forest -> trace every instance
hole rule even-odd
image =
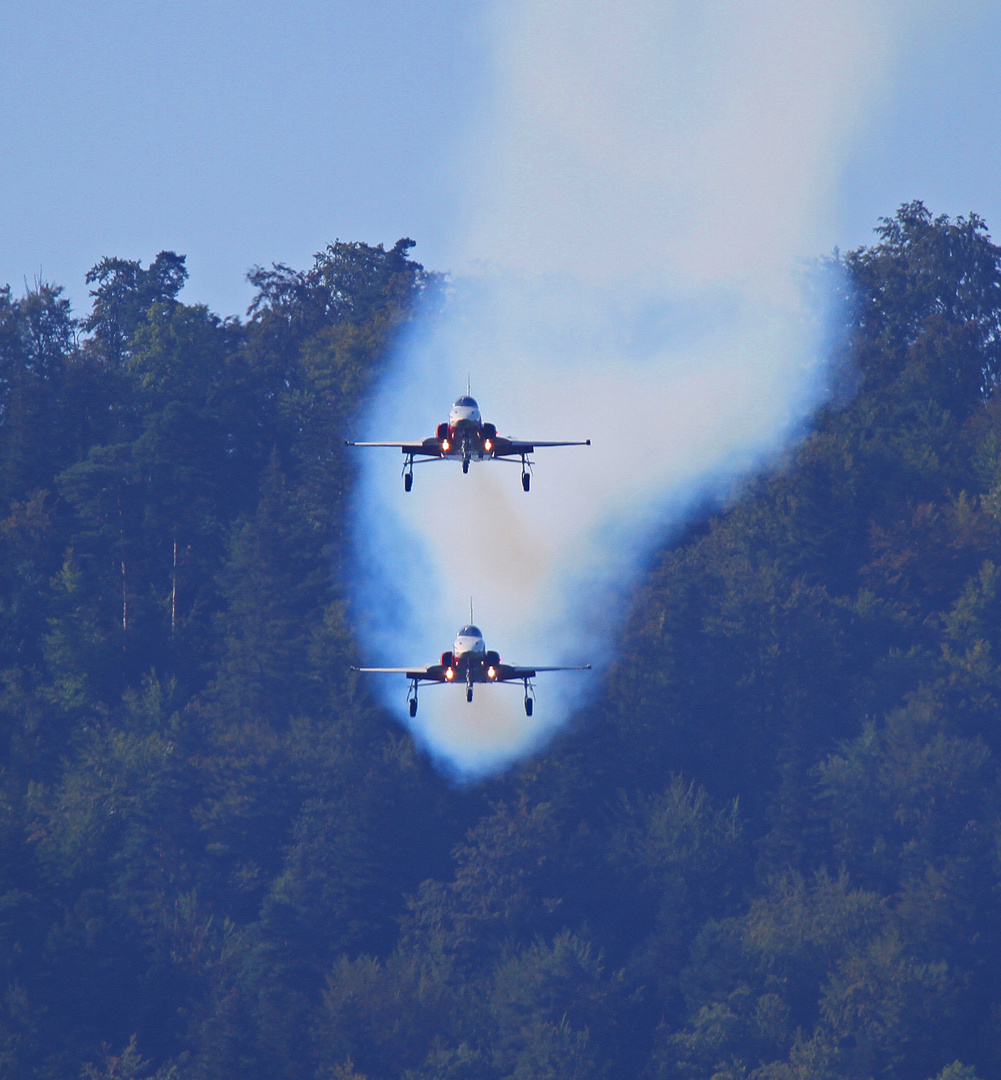
[[[622,648],[591,705],[540,754],[491,780],[461,787],[438,773],[349,667],[360,660],[350,623],[348,506],[358,466],[342,443],[390,359],[394,342],[442,282],[410,257],[411,244],[332,243],[306,271],[279,265],[250,272],[256,297],[243,321],[177,299],[187,276],[184,256],[162,251],[149,265],[108,256],[89,272],[91,311],[78,317],[55,284],[0,295],[0,1077],[48,1080],[990,1080],[1001,1075],[1001,393],[1001,254],[980,217],[936,217],[917,201],[880,220],[871,245],[824,260],[842,287],[844,319],[833,345],[834,391],[784,460],[660,546],[631,599]]]

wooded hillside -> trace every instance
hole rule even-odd
[[[245,323],[179,302],[185,259],[164,251],[149,266],[110,257],[91,270],[92,311],[78,322],[56,286],[0,296],[0,1076],[275,1080],[738,1080],[986,1080],[1001,1074],[1001,886],[998,760],[1001,742],[1001,253],[978,218],[934,218],[916,202],[881,224],[875,244],[841,258],[849,317],[834,360],[839,390],[785,463],[658,555],[635,596],[622,650],[596,702],[536,760],[480,786],[460,790],[436,773],[348,670],[356,658],[346,602],[347,498],[355,475],[342,443],[401,330],[437,279],[407,257],[410,245],[332,244],[303,272],[279,266],[251,274],[258,295]]]

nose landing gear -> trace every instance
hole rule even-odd
[[[417,686],[417,680],[413,680],[411,684],[408,696],[409,714],[411,718],[415,717],[418,709]]]
[[[413,455],[408,455],[405,461],[403,475],[405,492],[410,492],[413,485]]]
[[[527,678],[524,682],[525,691],[524,706],[526,716],[532,717],[534,708],[534,688]]]

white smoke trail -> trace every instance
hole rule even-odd
[[[860,0],[674,0],[524,0],[497,14],[498,96],[470,172],[455,258],[462,272],[445,316],[406,344],[368,419],[364,438],[419,438],[432,432],[470,376],[483,415],[504,434],[537,439],[593,439],[593,446],[539,451],[531,494],[521,492],[517,469],[505,464],[419,466],[413,493],[403,494],[398,451],[363,450],[356,523],[360,569],[355,608],[369,662],[427,665],[449,646],[472,597],[488,645],[513,664],[605,663],[613,649],[619,601],[656,540],[682,519],[700,493],[750,471],[787,442],[824,391],[816,316],[803,301],[798,260],[817,253],[852,139],[886,68],[890,22],[885,4]],[[466,776],[495,770],[542,744],[598,682],[594,673],[539,677],[536,715],[525,718],[518,688],[481,687],[471,707],[454,687],[424,689],[414,734],[445,765]],[[373,676],[375,691],[405,718],[403,677]]]

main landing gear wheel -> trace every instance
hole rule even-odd
[[[466,693],[466,697],[467,703],[471,703],[473,699],[473,691],[472,687],[467,687]]]
[[[404,474],[404,483],[405,491],[409,493],[412,489],[413,483],[413,474],[408,472]]]
[[[528,493],[530,489],[530,482],[531,478],[529,473],[523,473],[521,478],[522,482],[523,490]]]
[[[526,716],[531,717],[533,714],[533,709],[534,703],[533,699],[526,697],[524,703],[524,705]]]
[[[417,713],[418,703],[416,697],[410,700],[409,705],[409,714],[411,718],[415,717]]]
[[[463,460],[462,467],[463,474],[468,474],[469,468],[469,460]]]

